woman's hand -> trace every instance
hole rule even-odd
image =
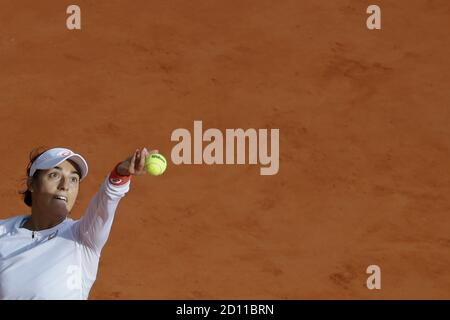
[[[149,155],[154,153],[158,153],[158,150],[152,150],[149,152],[145,147],[140,150],[137,148],[133,155],[132,155],[122,162],[117,168],[117,173],[122,176],[135,175],[143,175],[147,173],[145,166],[145,160]]]

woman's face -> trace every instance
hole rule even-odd
[[[33,192],[32,194],[33,204],[46,209],[59,215],[67,215],[72,209],[78,194],[79,188],[80,174],[77,168],[70,160],[67,160],[51,169],[40,172],[32,188]]]

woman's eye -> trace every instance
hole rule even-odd
[[[49,177],[53,178],[57,176],[57,173],[55,172],[53,172],[49,174]]]
[[[76,183],[77,181],[78,183],[78,178],[77,177],[73,177],[72,180],[72,182]]]

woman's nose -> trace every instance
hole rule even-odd
[[[69,179],[67,179],[63,177],[62,177],[59,184],[59,189],[66,190],[68,190],[69,185],[68,180]]]

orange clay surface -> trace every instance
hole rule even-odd
[[[29,212],[16,193],[22,186],[30,150],[38,146],[66,146],[85,156],[91,168],[71,217],[79,218],[109,171],[138,147],[157,149],[170,160],[165,175],[134,177],[130,192],[120,203],[109,241],[103,251],[97,280],[91,292],[90,299],[295,299],[450,298],[450,108],[450,42],[449,33],[450,1],[444,0],[376,1],[382,10],[382,30],[370,31],[366,28],[368,2],[357,0],[317,1],[216,0],[76,1],[81,8],[82,30],[68,31],[65,24],[67,3],[54,0],[34,1],[3,0],[0,4],[0,70],[1,186],[1,219]],[[204,128],[280,128],[280,172],[274,176],[260,176],[259,165],[172,165],[169,155],[175,143],[169,137],[175,128],[192,128],[194,120],[202,120]],[[368,290],[366,268],[375,263],[382,270],[382,290]]]

